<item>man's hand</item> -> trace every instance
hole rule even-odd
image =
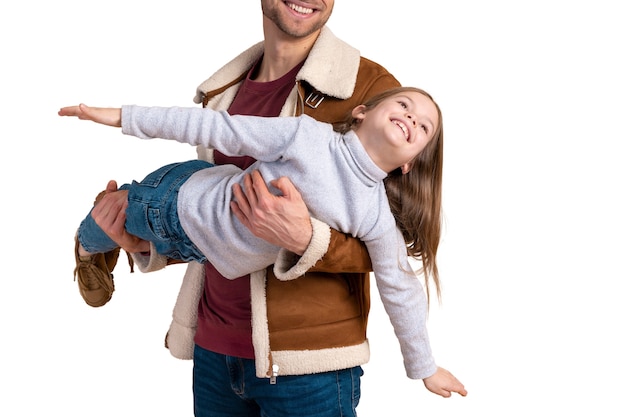
[[[428,390],[443,397],[447,398],[451,396],[454,391],[462,396],[466,396],[467,392],[462,383],[447,370],[439,367],[436,372],[436,373],[429,377],[422,380]]]
[[[241,222],[256,236],[270,243],[284,248],[299,255],[304,253],[312,237],[312,227],[308,210],[299,192],[288,178],[284,177],[270,181],[271,185],[280,191],[282,195],[277,196],[271,193],[259,171],[255,171],[250,175],[245,175],[243,188],[238,184],[234,185],[233,190],[235,200],[230,203],[232,211]]]
[[[91,214],[97,225],[115,242],[126,251],[130,253],[142,252],[146,252],[150,250],[150,243],[128,233],[124,228],[126,217],[125,211],[128,204],[128,190],[117,190],[117,183],[112,179],[107,185],[104,196],[94,207]]]

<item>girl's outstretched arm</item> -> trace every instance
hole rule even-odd
[[[70,116],[77,117],[82,120],[87,120],[106,125],[114,127],[121,127],[121,108],[108,108],[90,107],[84,104],[79,104],[81,105],[61,108],[58,113],[59,116]]]

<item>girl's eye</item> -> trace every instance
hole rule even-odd
[[[427,126],[422,124],[421,126],[420,124],[420,126],[425,133],[428,134],[428,128]]]
[[[406,103],[402,101],[397,102],[400,104],[403,109],[407,109],[408,107]]]

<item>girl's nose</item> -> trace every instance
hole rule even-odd
[[[414,127],[416,126],[416,122],[415,117],[411,114],[407,114],[407,117],[411,123]]]

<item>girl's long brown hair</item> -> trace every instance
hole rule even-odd
[[[434,282],[438,300],[441,295],[440,284],[436,258],[441,235],[442,174],[443,158],[443,131],[441,110],[430,94],[420,89],[412,87],[398,87],[384,92],[373,97],[365,103],[366,111],[374,107],[387,98],[405,92],[416,92],[429,98],[435,105],[439,118],[439,122],[432,138],[427,145],[415,158],[411,170],[404,175],[399,168],[387,175],[384,181],[387,195],[391,209],[398,227],[402,232],[407,248],[408,255],[422,262],[421,271],[424,275],[427,296],[430,300],[429,284]],[[335,126],[335,130],[344,133],[353,128],[358,121],[351,116],[344,122]]]

